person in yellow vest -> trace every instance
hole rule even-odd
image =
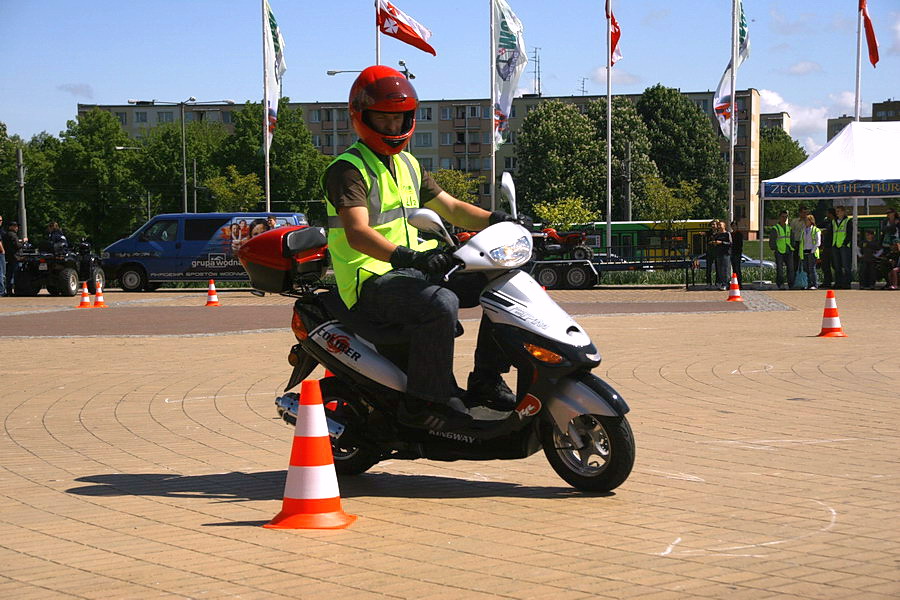
[[[412,154],[404,151],[414,130],[418,100],[414,88],[401,73],[387,66],[371,66],[362,71],[350,89],[349,114],[359,140],[331,162],[322,178],[328,218],[328,243],[339,294],[347,307],[370,322],[397,328],[408,341],[407,396],[398,408],[398,419],[405,425],[435,429],[458,429],[474,424],[467,408],[478,404],[506,412],[514,408],[516,399],[500,375],[510,369],[491,335],[491,322],[482,318],[475,354],[475,370],[469,375],[467,395],[457,388],[452,370],[458,308],[478,305],[478,297],[486,281],[482,274],[458,273],[445,283],[443,277],[454,265],[452,257],[433,240],[421,241],[416,230],[407,221],[407,211],[424,205],[452,224],[473,231],[513,218],[499,211],[491,212],[459,200],[440,188]]]
[[[774,225],[770,234],[770,238],[770,244],[773,248],[776,265],[776,284],[779,289],[785,289],[785,269],[787,272],[787,288],[793,287],[794,283],[795,275],[793,248],[791,241],[791,228],[788,222],[788,214],[786,210],[779,213],[779,221]],[[774,244],[771,243],[774,239]]]
[[[848,217],[844,206],[835,206],[836,217],[833,224],[833,237],[832,258],[835,281],[834,289],[850,289],[852,277],[852,219]]]
[[[822,240],[821,230],[816,226],[815,217],[811,214],[807,214],[805,219],[806,225],[802,231],[799,244],[801,254],[803,258],[803,268],[807,275],[808,283],[806,289],[815,290],[818,286],[816,265]]]

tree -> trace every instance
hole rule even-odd
[[[278,122],[270,151],[270,190],[273,209],[283,211],[303,211],[311,222],[324,222],[325,217],[324,194],[320,186],[319,179],[332,158],[321,154],[312,144],[311,134],[306,126],[301,109],[293,109],[288,106],[289,98],[282,97],[279,103]],[[219,156],[220,166],[234,165],[241,174],[256,173],[262,181],[264,170],[264,156],[262,148],[262,120],[263,114],[261,104],[247,103],[242,110],[233,112],[234,134],[228,137],[223,145]]]
[[[759,176],[762,181],[780,176],[806,160],[807,154],[797,141],[792,138],[783,130],[779,128],[763,128],[760,132],[760,155]],[[777,218],[778,213],[782,210],[788,210],[791,215],[797,214],[800,205],[809,201],[799,199],[780,199],[776,202],[767,202],[765,206],[765,213],[767,218]]]
[[[103,245],[130,233],[142,219],[141,186],[137,183],[129,166],[130,159],[125,152],[116,151],[116,146],[126,146],[132,143],[115,116],[108,112],[96,108],[67,123],[67,130],[61,133],[62,140],[55,157],[52,183],[57,195],[57,203],[65,216],[60,223],[72,236],[89,235],[97,245]]]
[[[517,151],[519,170],[518,185],[522,192],[518,201],[523,212],[530,212],[533,205],[540,203],[552,203],[565,198],[582,197],[591,210],[599,211],[601,202],[597,191],[603,189],[605,174],[605,156],[596,136],[595,128],[589,119],[580,113],[574,105],[554,100],[542,102],[524,118],[517,140]]]
[[[613,219],[620,220],[627,220],[627,180],[629,153],[630,161],[632,218],[637,220],[654,218],[652,214],[645,213],[641,208],[646,205],[645,198],[644,181],[649,178],[658,176],[657,167],[650,157],[651,147],[647,128],[637,112],[633,103],[624,97],[614,97],[612,108],[613,133],[612,140],[612,154],[613,190],[612,194],[613,210]],[[588,102],[585,113],[594,125],[596,136],[603,153],[601,158],[605,160],[606,136],[606,98]],[[602,189],[597,190],[605,207],[606,181],[604,178]]]
[[[676,223],[690,218],[695,208],[702,201],[698,195],[699,183],[680,181],[674,189],[667,186],[659,176],[648,177],[644,182],[646,193],[646,211],[654,215],[653,220],[664,225],[666,230],[673,231],[676,227]]]
[[[598,214],[588,208],[587,203],[581,197],[570,197],[560,199],[554,202],[541,202],[533,205],[533,211],[538,220],[546,227],[551,227],[567,229],[575,224],[592,222],[598,219]]]
[[[242,175],[234,165],[227,165],[226,174],[213,177],[204,181],[204,185],[210,190],[212,197],[211,202],[215,212],[246,212],[256,210],[261,196],[264,192],[255,173]]]
[[[637,110],[647,127],[651,146],[650,156],[656,165],[663,182],[670,187],[678,186],[680,181],[695,181],[699,186],[698,192],[700,199],[695,216],[702,218],[724,214],[727,206],[728,181],[727,166],[721,157],[718,139],[707,115],[677,90],[658,84],[645,90],[637,104]]]
[[[462,201],[472,204],[479,204],[479,188],[486,182],[486,178],[482,176],[476,176],[463,171],[451,169],[440,169],[431,173],[431,174],[437,184],[450,195]]]

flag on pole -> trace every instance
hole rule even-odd
[[[714,110],[722,132],[725,137],[731,138],[732,132],[733,115],[735,107],[731,95],[731,72],[732,66],[730,59],[717,88],[713,102]],[[747,24],[741,2],[739,2],[739,34],[737,62],[737,68],[750,56],[750,46]]]
[[[265,99],[267,119],[266,137],[265,141],[267,150],[271,145],[273,134],[276,127],[277,119],[278,104],[281,93],[282,76],[286,70],[286,65],[284,57],[284,50],[285,44],[274,15],[269,5],[268,0],[264,0],[267,23],[264,24]]]
[[[430,30],[386,0],[377,0],[376,23],[380,31],[386,35],[393,37],[422,50],[436,56],[436,52],[432,46],[427,43],[432,34]]]
[[[867,6],[867,0],[859,0],[859,10],[862,14],[868,50],[869,60],[874,68],[879,59],[878,45],[872,22],[868,13]]]
[[[614,65],[619,60],[623,58],[623,56],[618,46],[621,33],[619,25],[614,15],[609,8],[609,1],[607,0],[606,5],[606,13],[611,34],[611,48],[610,65]]]
[[[523,35],[524,27],[505,0],[493,0],[494,21],[496,24],[493,43],[494,48],[496,75],[492,99],[494,103],[494,148],[498,148],[504,141],[503,134],[508,131],[510,114],[519,79],[528,61]]]

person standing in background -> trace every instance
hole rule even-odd
[[[822,241],[820,250],[821,266],[823,273],[822,287],[828,289],[833,288],[832,263],[832,256],[833,234],[834,221],[836,214],[833,207],[829,207],[826,211],[826,217],[821,229],[822,235]]]

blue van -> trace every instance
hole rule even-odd
[[[269,217],[275,218],[275,227],[285,226],[308,225],[305,216],[300,213],[180,213],[157,215],[131,235],[106,247],[101,256],[104,270],[109,280],[117,280],[124,291],[156,290],[163,282],[219,280],[249,280],[236,255],[236,250],[248,239],[272,227],[267,223]]]

